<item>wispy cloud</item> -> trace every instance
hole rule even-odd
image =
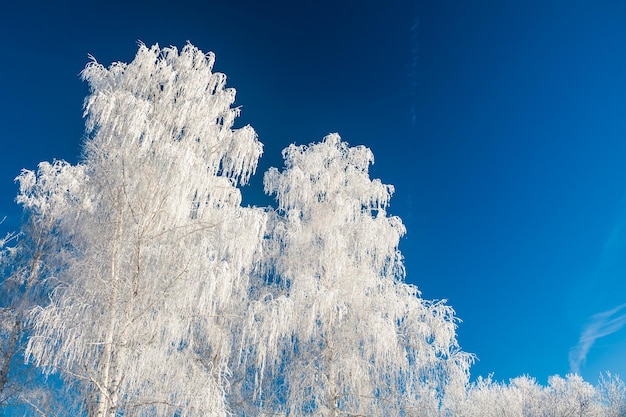
[[[593,293],[602,293],[615,303],[622,302],[619,290],[623,282],[624,254],[626,250],[626,192],[624,192],[619,202],[614,208],[613,220],[608,231],[597,265],[591,279],[587,279],[583,288]],[[626,302],[609,310],[593,315],[589,320],[583,330],[576,346],[571,349],[569,354],[570,372],[579,373],[581,368],[585,363],[588,353],[598,339],[620,331],[626,324]],[[614,292],[618,289],[616,294],[606,294],[607,287]],[[606,217],[610,219],[610,215],[608,212]]]
[[[602,337],[607,336],[616,332],[626,325],[626,304],[622,304],[610,310],[593,315],[581,335],[578,343],[570,352],[569,360],[570,364],[570,371],[574,373],[579,373],[581,367],[585,362],[588,354],[591,348],[594,344],[596,340]]]

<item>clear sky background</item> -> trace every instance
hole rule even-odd
[[[228,85],[237,89],[237,104],[243,106],[240,124],[251,123],[266,147],[258,175],[243,191],[246,204],[266,205],[272,202],[260,192],[263,172],[270,166],[282,166],[280,151],[291,143],[309,143],[335,131],[352,145],[366,144],[377,157],[371,175],[397,187],[389,212],[401,216],[409,231],[401,246],[407,265],[407,280],[418,285],[427,299],[447,299],[462,320],[458,333],[462,348],[479,356],[472,376],[492,374],[500,381],[526,373],[545,383],[549,375],[577,371],[594,384],[600,372],[609,370],[626,376],[626,36],[626,2],[614,0],[564,1],[439,0],[359,1],[110,1],[53,2],[37,0],[28,2],[3,2],[0,8],[0,216],[8,216],[0,230],[18,229],[20,217],[13,180],[23,167],[33,169],[39,161],[57,158],[77,162],[83,130],[82,103],[88,91],[78,75],[92,54],[102,64],[133,59],[138,43],[183,46],[187,40],[203,50],[216,52],[216,70],[228,74]]]

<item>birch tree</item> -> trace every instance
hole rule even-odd
[[[24,338],[24,319],[30,304],[29,292],[22,288],[25,276],[31,275],[17,266],[19,248],[14,244],[18,236],[14,233],[8,233],[4,238],[0,239],[0,294],[0,411],[20,403],[20,398],[25,388],[25,381],[15,375],[16,367],[19,367],[21,346],[21,342]],[[27,284],[28,288],[33,286]]]
[[[266,391],[260,395],[266,414],[341,416],[419,415],[436,415],[439,411],[441,396],[451,380],[465,384],[470,357],[460,352],[456,340],[454,311],[442,302],[430,302],[421,298],[417,288],[404,282],[404,269],[398,243],[405,230],[400,218],[385,213],[394,187],[369,178],[368,169],[373,160],[372,152],[364,146],[351,147],[335,134],[326,137],[322,142],[305,146],[292,145],[283,151],[285,169],[281,172],[274,168],[265,174],[265,191],[276,196],[278,210],[268,243],[268,253],[274,254],[268,280],[275,288],[257,308],[256,318],[258,339],[272,341],[261,354],[257,369],[266,370]]]
[[[11,405],[19,394],[20,384],[11,377],[12,371],[19,353],[19,342],[21,338],[22,326],[24,316],[21,311],[22,303],[28,299],[20,289],[21,280],[17,276],[17,271],[13,271],[11,267],[15,262],[15,247],[9,246],[16,237],[15,233],[8,233],[4,238],[0,239],[0,265],[2,274],[0,280],[0,406],[0,410]]]
[[[605,410],[605,417],[626,417],[626,385],[618,376],[608,373],[605,375],[601,375],[597,389]]]
[[[276,196],[277,210],[242,207],[239,188],[254,172],[263,148],[251,126],[236,128],[235,90],[226,86],[226,75],[213,71],[214,57],[188,44],[183,49],[140,46],[134,61],[105,67],[93,60],[82,73],[92,92],[85,102],[86,134],[81,163],[42,162],[36,171],[24,170],[17,178],[20,188],[17,200],[25,209],[25,222],[20,233],[0,240],[0,415],[10,406],[27,405],[38,415],[84,414],[90,417],[311,415],[328,417],[419,416],[474,417],[625,416],[624,383],[609,376],[596,389],[577,375],[551,377],[546,388],[527,377],[512,379],[508,385],[481,378],[469,385],[468,374],[473,357],[461,351],[456,338],[457,317],[445,302],[424,300],[416,286],[407,284],[399,243],[406,230],[400,219],[387,213],[394,188],[368,175],[374,154],[364,146],[349,147],[336,133],[308,146],[291,145],[283,151],[285,169],[272,168],[264,175],[265,192]],[[32,367],[17,366],[25,358],[52,378],[61,377],[68,396],[43,390]]]
[[[183,49],[141,46],[131,64],[115,63],[107,68],[93,60],[82,73],[92,92],[85,102],[86,132],[82,162],[73,170],[80,176],[59,218],[59,232],[64,242],[65,259],[48,306],[38,309],[33,316],[34,334],[25,353],[32,362],[80,387],[88,416],[225,416],[229,410],[226,400],[232,349],[236,339],[231,322],[241,319],[248,291],[248,274],[256,256],[263,231],[264,212],[240,206],[241,198],[237,185],[245,183],[254,170],[263,149],[252,127],[232,128],[240,110],[233,108],[235,89],[225,87],[226,75],[212,71],[215,57],[187,44]],[[40,171],[31,177],[33,185],[60,178]]]
[[[32,367],[24,365],[24,348],[30,334],[28,315],[33,309],[46,303],[51,279],[56,269],[59,257],[52,248],[58,248],[57,229],[59,215],[64,209],[62,198],[52,197],[63,195],[58,188],[59,183],[54,181],[33,184],[34,178],[32,172],[25,170],[15,179],[20,183],[20,190],[16,200],[24,209],[24,220],[19,232],[10,234],[0,241],[0,410],[6,409],[16,413],[25,413],[30,410],[40,414],[65,415],[57,400],[66,402],[65,410],[71,410],[66,397],[53,386],[44,381],[40,372]],[[42,163],[40,169],[66,182],[68,163],[56,162],[52,164]]]
[[[569,374],[564,378],[557,375],[551,376],[548,380],[548,386],[545,388],[543,400],[544,408],[544,415],[549,417],[566,416],[589,417],[598,417],[606,415],[602,409],[597,392],[593,386],[583,380],[578,374]]]
[[[590,417],[621,416],[620,409],[623,405],[623,385],[620,389],[620,379],[603,380],[598,387],[594,387],[582,379],[579,375],[569,374],[564,378],[557,375],[549,377],[547,386],[540,386],[534,379],[527,377],[519,377],[510,380],[508,384],[494,381],[490,377],[485,379],[479,378],[475,382],[468,386],[466,399],[457,403],[456,408],[451,415],[459,417]],[[622,400],[618,399],[621,391]]]

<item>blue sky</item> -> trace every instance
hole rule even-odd
[[[348,143],[369,145],[377,158],[371,174],[397,187],[390,211],[402,217],[409,231],[401,246],[406,259],[408,281],[418,285],[427,299],[447,299],[460,316],[459,338],[464,349],[479,356],[472,376],[492,374],[500,380],[528,373],[544,383],[548,375],[576,370],[593,383],[605,369],[626,375],[626,4],[622,1],[449,1],[335,1],[133,2],[87,0],[80,2],[14,2],[0,6],[0,35],[4,41],[0,58],[0,214],[7,217],[2,230],[18,228],[20,218],[13,179],[23,167],[34,168],[38,162],[55,158],[78,161],[83,128],[82,103],[88,88],[78,77],[90,54],[103,64],[132,60],[138,43],[184,46],[187,39],[202,50],[216,52],[216,70],[226,73],[242,108],[241,124],[250,122],[266,147],[259,171],[282,164],[280,150],[291,143],[309,143],[337,131]],[[243,191],[246,203],[264,205],[271,201],[260,194],[261,174]]]

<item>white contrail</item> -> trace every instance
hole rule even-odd
[[[592,317],[589,323],[585,328],[580,336],[578,344],[569,352],[570,372],[578,374],[581,366],[585,361],[589,351],[597,339],[609,335],[618,331],[626,324],[626,304],[623,304],[610,310],[596,314]]]

